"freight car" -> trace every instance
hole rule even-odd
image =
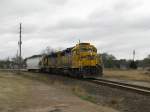
[[[29,71],[40,71],[41,68],[40,68],[39,64],[42,58],[42,55],[34,55],[25,59],[26,65],[26,69]]]
[[[69,48],[66,49],[62,51],[54,52],[50,54],[46,55],[43,56],[39,64],[40,68],[41,71],[46,72],[57,73],[66,74],[74,77],[91,78],[102,76],[103,72],[102,64],[102,60],[100,56],[100,55],[97,54],[97,50],[95,46],[94,46],[89,43],[78,43],[80,44],[76,44],[76,46]]]

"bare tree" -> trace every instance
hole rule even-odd
[[[41,54],[52,54],[50,53],[54,52],[56,51],[52,48],[48,46],[43,50],[42,50]]]

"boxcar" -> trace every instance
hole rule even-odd
[[[35,55],[30,57],[29,57],[25,59],[26,61],[26,68],[28,71],[32,71],[30,70],[35,71],[39,71],[40,69],[40,68],[39,64],[42,58],[42,55]]]

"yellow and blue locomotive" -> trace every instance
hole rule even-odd
[[[44,71],[54,73],[61,73],[70,75],[75,77],[92,78],[102,76],[103,72],[102,64],[102,60],[100,56],[100,55],[97,54],[97,50],[95,46],[94,46],[89,43],[78,43],[80,44],[76,44],[76,46],[69,48],[66,49],[62,51],[54,52],[53,52],[48,55],[44,55],[41,60],[39,65],[42,71]]]

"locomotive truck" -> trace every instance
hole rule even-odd
[[[36,61],[37,65],[36,69],[38,68],[39,71],[53,73],[62,74],[66,74],[74,77],[89,78],[93,78],[97,77],[102,76],[103,73],[102,62],[101,56],[97,54],[97,50],[95,46],[90,44],[91,43],[78,43],[80,44],[76,44],[74,47],[68,48],[64,50],[50,53],[50,54],[34,56],[30,57],[26,59],[27,65],[27,69],[29,70],[33,70],[32,68],[30,69],[29,60],[31,65],[32,64],[31,62],[32,58],[34,60],[38,60],[38,62]]]

